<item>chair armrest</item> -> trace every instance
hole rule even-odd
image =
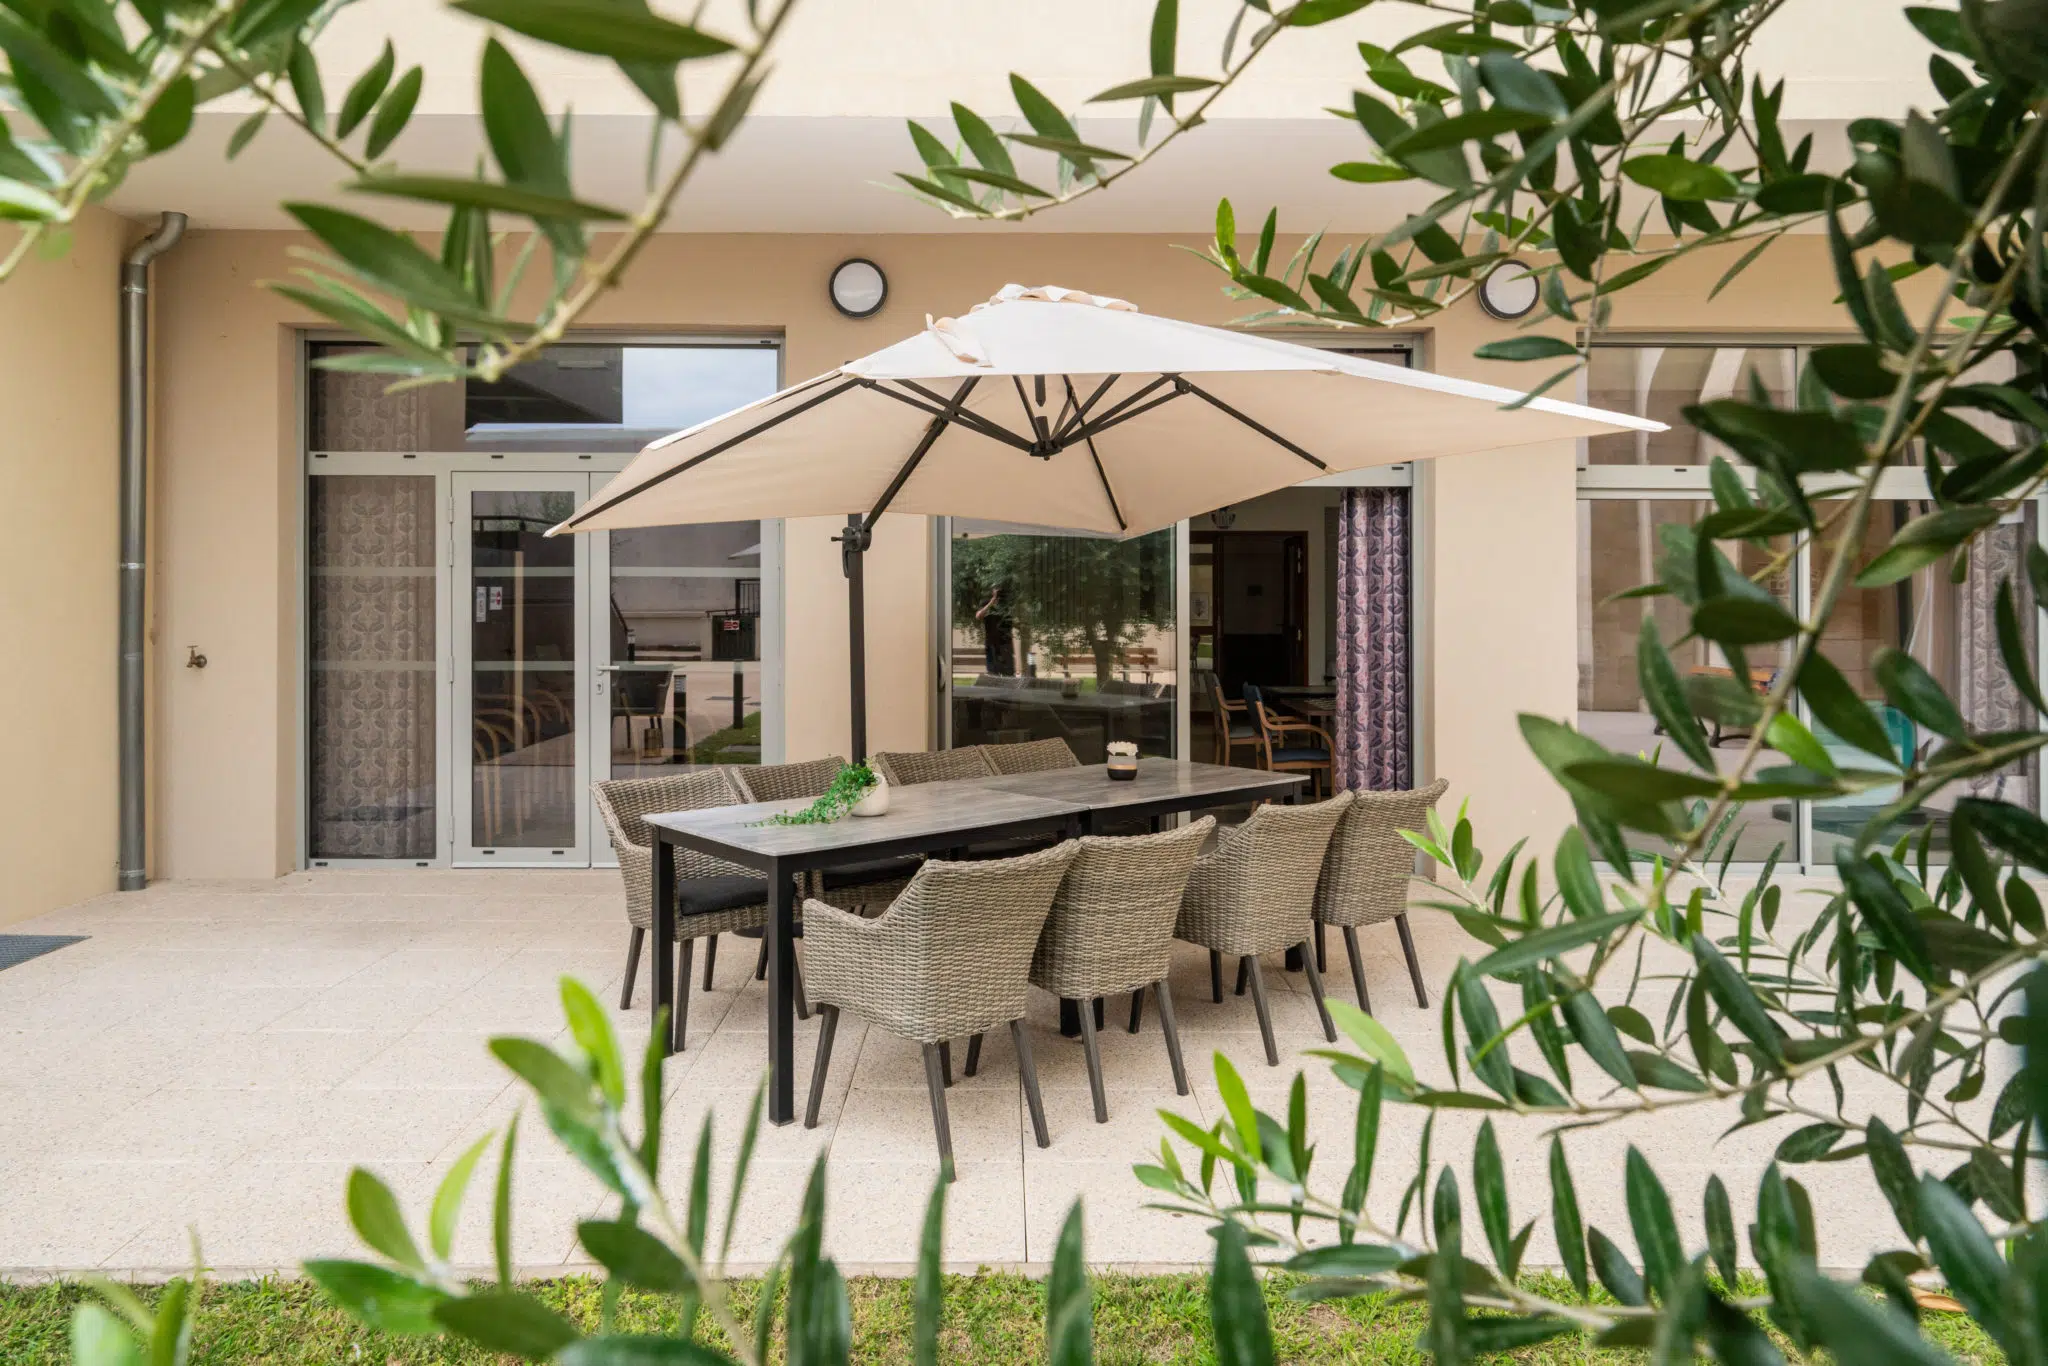
[[[889,971],[889,946],[896,935],[886,916],[870,921],[815,897],[803,903],[804,940],[806,948],[804,970],[808,994],[813,1001],[844,1007],[857,1007],[864,997],[876,991]]]

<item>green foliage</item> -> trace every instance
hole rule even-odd
[[[1022,638],[1024,650],[1093,657],[1098,684],[1113,679],[1121,655],[1146,629],[1172,627],[1173,537],[1169,530],[1127,540],[999,534],[952,540],[952,591],[955,621],[970,621],[994,598],[993,612],[1012,623]]]

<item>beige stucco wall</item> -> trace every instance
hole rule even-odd
[[[32,258],[0,290],[0,500],[11,512],[9,533],[0,542],[0,639],[7,642],[9,663],[0,673],[0,774],[0,925],[113,888],[116,850],[117,298],[119,263],[131,225],[111,214],[93,210],[78,223],[69,252],[57,261]]]
[[[157,793],[157,876],[264,876],[287,870],[296,858],[297,475],[292,330],[306,321],[257,285],[290,269],[288,234],[197,231],[160,269],[161,421]],[[1568,718],[1575,702],[1575,450],[1559,446],[1445,459],[1423,475],[1419,539],[1423,770],[1449,778],[1499,845],[1523,832],[1553,837],[1569,810],[1518,741],[1518,711]],[[921,326],[926,314],[960,311],[1011,280],[1060,283],[1127,295],[1149,310],[1222,324],[1241,307],[1219,294],[1216,275],[1161,237],[994,232],[905,237],[677,236],[658,238],[593,322],[648,331],[779,330],[792,382],[879,347]],[[843,750],[846,734],[844,589],[830,521],[791,523],[787,534],[786,737],[791,758]],[[1675,267],[1623,297],[1618,328],[1788,332],[1835,323],[1821,239],[1787,239],[1709,307],[1702,304],[1720,263]],[[877,748],[923,747],[928,729],[928,531],[922,519],[886,518],[869,565],[871,744]],[[1471,360],[1472,347],[1503,330],[1468,302],[1425,331],[1425,362],[1444,372],[1526,384],[1529,370]],[[823,288],[831,265],[854,253],[876,259],[891,276],[891,298],[879,317],[853,322],[831,310]],[[181,668],[185,645],[200,645],[213,663],[203,672]]]

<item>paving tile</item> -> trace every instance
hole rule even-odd
[[[394,1092],[333,1091],[295,1100],[288,1129],[262,1145],[261,1156],[272,1161],[315,1161],[342,1160],[358,1163],[429,1163],[444,1153],[457,1154],[494,1127],[484,1120],[497,1096],[480,1089]],[[500,1094],[513,1090],[509,1082]]]
[[[260,1156],[301,1124],[311,1096],[274,1090],[251,1095],[240,1092],[181,1091],[164,1089],[142,1096],[96,1123],[78,1127],[63,1144],[63,1157],[76,1162],[185,1161],[225,1162],[254,1153]]]
[[[836,1153],[829,1170],[825,1247],[850,1275],[865,1269],[891,1270],[915,1263],[938,1165],[935,1153],[923,1160],[871,1161],[840,1160]],[[956,1162],[954,1180],[946,1190],[941,1261],[953,1269],[966,1272],[985,1265],[1016,1266],[1025,1262],[1023,1169],[1015,1158],[976,1161],[962,1154]]]
[[[0,1271],[81,1271],[101,1266],[142,1233],[179,1226],[174,1222],[176,1195],[206,1181],[213,1168],[204,1162],[61,1162],[29,1163],[0,1170]]]
[[[215,1036],[194,1041],[198,1045],[181,1059],[181,1065],[167,1071],[163,1081],[167,1089],[217,1091],[237,1090],[323,1092],[332,1088],[337,1078],[351,1074],[401,1037],[391,1032],[302,1030]]]
[[[510,1075],[504,1064],[488,1051],[488,1036],[482,1032],[407,1033],[345,1075],[336,1084],[341,1090],[424,1091],[448,1089],[485,1090],[495,1095],[506,1087]]]
[[[1049,1265],[1066,1216],[1077,1199],[1082,1203],[1084,1223],[1084,1254],[1092,1265],[1196,1267],[1206,1265],[1214,1248],[1201,1221],[1142,1208],[1156,1194],[1138,1184],[1128,1163],[1093,1161],[1027,1162],[1024,1166],[1027,1261]]]
[[[865,1089],[856,1086],[848,1095],[830,1149],[835,1167],[841,1162],[901,1161],[936,1152],[936,1134],[927,1090]],[[947,1096],[948,1123],[957,1162],[1004,1159],[1015,1162],[1020,1154],[1019,1116],[1022,1109],[1021,1091],[1014,1086],[1006,1090],[950,1091]]]

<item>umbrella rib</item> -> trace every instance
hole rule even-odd
[[[1111,406],[1091,427],[1084,420],[1074,425],[1062,435],[1062,441],[1068,443],[1083,435],[1090,435],[1102,430],[1122,413],[1163,385],[1173,382],[1173,377],[1162,374]],[[1114,376],[1088,401],[1092,404],[1109,382],[1121,376]]]
[[[922,461],[946,426],[955,421],[959,411],[978,382],[979,376],[970,376],[965,380],[947,405],[946,409],[932,420],[908,459],[896,474],[866,517],[863,531],[871,532],[878,520]]]
[[[1047,443],[1049,434],[1046,422],[1042,415],[1035,413],[1030,402],[1027,398],[1021,380],[1021,376],[1013,375],[1013,383],[1022,408],[1026,422],[1033,430],[1037,439],[1034,445],[1034,455]]]
[[[1091,439],[1096,435],[1172,401],[1188,389],[1177,386],[1174,390],[1135,407],[1120,405],[1095,423],[1084,427],[1067,438],[1068,444],[1077,439]]]
[[[851,378],[845,382],[816,395],[681,463],[582,511],[563,524],[564,528],[571,529],[627,499],[709,460],[713,457],[864,383],[861,379]]]
[[[962,410],[949,419],[954,423],[1027,453],[1032,449],[1032,443],[980,415]],[[900,380],[896,382],[920,395],[926,402],[884,387],[877,380],[860,381],[874,391],[934,416],[944,411],[947,400],[912,381]]]
[[[1327,470],[1328,466],[1303,448],[1194,384],[1183,380],[1181,383],[1185,392],[1191,393],[1314,466],[1317,470]]]
[[[1064,443],[1085,421],[1095,405],[1116,382],[1124,376],[1120,374],[1111,374],[1104,379],[1086,401],[1078,405],[1070,419],[1064,419],[1057,438]],[[1071,395],[1071,378],[1068,382]]]
[[[1083,438],[1113,515],[1117,522],[1119,531],[1128,531],[1128,524],[1121,511],[1111,483],[1091,437]],[[1075,403],[1075,394],[1071,379],[1063,377],[1066,386],[1067,400],[1070,405]]]

